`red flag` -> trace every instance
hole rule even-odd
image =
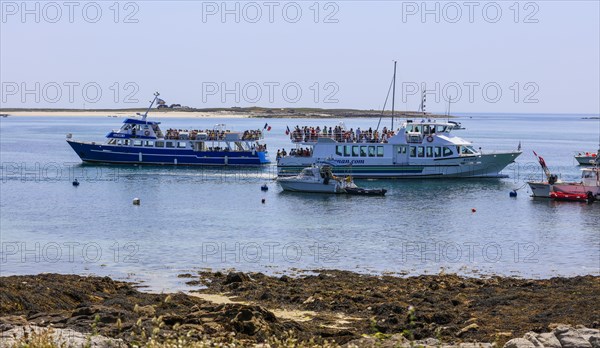
[[[290,131],[289,126],[286,126],[286,130],[285,134],[288,135],[290,134]]]
[[[267,131],[270,131],[271,130],[271,126],[270,125],[267,127]]]

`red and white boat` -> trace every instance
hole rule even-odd
[[[547,167],[543,158],[534,152],[540,163],[547,178],[547,182],[528,182],[534,197],[540,197],[551,198],[556,200],[577,201],[586,201],[600,198],[600,168],[597,164],[593,167],[585,168],[581,169],[582,174],[580,182],[563,182],[557,179],[557,176],[552,174]]]

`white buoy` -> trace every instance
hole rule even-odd
[[[133,205],[140,205],[141,202],[139,198],[134,198],[133,201]]]

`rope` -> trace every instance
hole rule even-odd
[[[518,188],[513,190],[513,191],[517,191],[521,189],[527,185],[527,183],[524,183],[523,185]]]

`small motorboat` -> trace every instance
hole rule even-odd
[[[349,182],[333,175],[330,165],[313,165],[313,166],[305,168],[298,175],[289,177],[281,177],[277,179],[284,191],[322,193],[346,193],[345,188],[354,185],[351,181]]]
[[[387,190],[383,189],[367,189],[358,187],[353,181],[351,176],[347,176],[343,178],[333,175],[331,165],[314,165],[303,169],[299,175],[288,177],[281,177],[277,179],[284,191],[320,193],[329,193],[372,196],[384,196]]]
[[[594,153],[587,152],[583,153],[578,153],[575,157],[579,165],[594,165],[599,159],[598,153]],[[600,153],[600,148],[598,152]]]
[[[383,189],[368,189],[356,187],[347,187],[345,190],[347,194],[352,195],[356,195],[377,196],[383,196],[386,194],[387,190]]]

